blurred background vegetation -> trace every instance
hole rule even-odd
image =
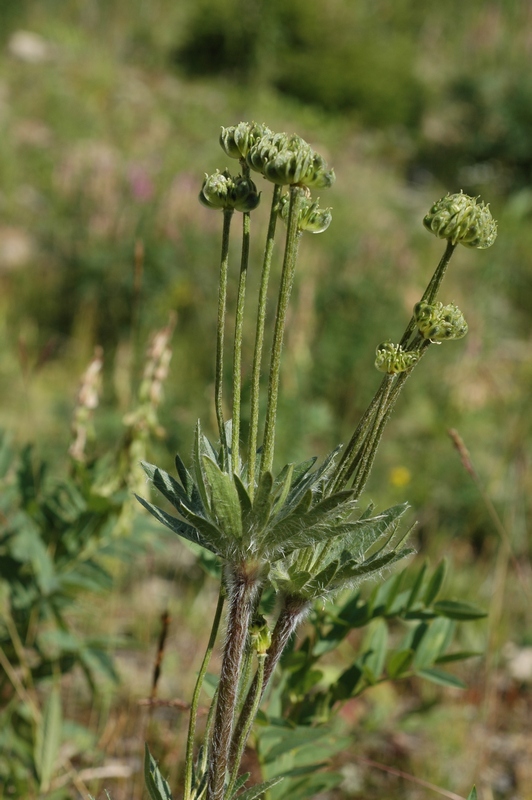
[[[521,1],[324,0],[321,4],[297,0],[1,0],[0,13],[0,423],[18,447],[30,441],[56,472],[66,471],[77,385],[97,345],[103,347],[103,398],[96,417],[95,455],[115,450],[140,378],[142,353],[151,333],[177,312],[171,367],[159,416],[164,432],[149,456],[169,468],[174,452],[189,453],[196,418],[214,432],[212,393],[220,218],[196,202],[203,174],[230,166],[216,143],[220,127],[251,119],[305,137],[334,165],[338,181],[322,200],[333,207],[333,224],[323,236],[304,239],[288,337],[278,443],[278,464],[324,454],[348,437],[380,380],[372,365],[377,343],[399,336],[443,249],[422,227],[421,219],[437,197],[462,189],[489,202],[500,229],[496,245],[484,253],[458,248],[440,299],[460,305],[471,329],[466,340],[433,349],[403,393],[378,458],[367,495],[380,506],[409,499],[419,522],[415,539],[420,558],[447,555],[452,565],[449,592],[492,610],[491,623],[478,626],[476,648],[490,639],[489,677],[499,701],[486,724],[484,668],[472,661],[467,699],[451,692],[442,707],[433,691],[414,686],[376,691],[348,721],[364,726],[370,754],[447,787],[457,774],[470,778],[470,760],[499,753],[492,765],[492,798],[532,798],[532,744],[521,726],[531,708],[532,648],[531,608],[518,581],[493,582],[500,539],[481,496],[463,468],[446,432],[452,426],[463,435],[483,484],[511,537],[513,552],[530,582],[530,395],[532,387],[532,8]],[[172,585],[158,530],[149,563],[133,559],[126,575],[117,572],[112,614],[100,624],[129,634],[141,648],[122,663],[126,687],[137,662],[149,687],[149,659],[158,636],[158,617],[168,601],[177,620],[181,607],[193,622],[209,611],[195,599],[202,574],[191,571],[179,586]],[[427,796],[398,778],[376,776],[348,756],[344,796],[414,798]],[[134,735],[110,699],[98,723],[110,742]],[[192,647],[184,662],[194,665],[196,646],[178,621],[168,648]],[[166,713],[160,751],[171,763],[176,722]],[[125,706],[149,691],[131,679]],[[167,694],[187,697],[187,687],[168,676]],[[517,656],[528,657],[528,670],[512,678],[511,665]],[[402,725],[390,719],[400,708],[415,708]],[[254,228],[264,232],[266,217],[259,208]],[[150,595],[150,618],[138,598]],[[478,744],[481,723],[491,735]]]

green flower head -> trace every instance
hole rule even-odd
[[[305,231],[317,234],[325,231],[329,226],[332,220],[331,208],[321,209],[319,206],[319,199],[313,202],[310,197],[302,197],[301,206],[299,211],[298,230],[301,232]],[[279,209],[279,215],[284,222],[287,223],[289,214],[290,200],[289,194],[284,194],[281,199]]]
[[[468,325],[460,309],[453,303],[444,306],[441,302],[434,303],[418,302],[414,307],[414,316],[418,329],[425,339],[435,342],[462,338],[468,333]]]
[[[388,341],[379,345],[376,349],[376,354],[375,365],[378,370],[390,374],[397,374],[409,370],[416,364],[419,359],[420,355],[419,351],[406,351],[398,344]]]
[[[251,147],[256,143],[264,136],[273,134],[268,127],[263,124],[240,122],[238,125],[229,127],[222,127],[219,140],[222,148],[229,157],[240,159],[246,157]]]
[[[202,204],[211,209],[232,210],[247,212],[254,210],[260,203],[260,195],[254,182],[249,178],[240,176],[232,177],[226,169],[222,174],[218,171],[210,176],[206,175],[198,198]]]
[[[459,243],[472,248],[484,249],[490,247],[495,241],[497,234],[497,225],[491,214],[489,207],[482,202],[478,203],[478,198],[473,198],[461,192],[454,194],[449,194],[435,203],[431,208],[429,214],[425,216],[423,223],[426,228],[440,238],[446,239],[454,245]]]
[[[253,169],[261,173],[269,180],[280,185],[291,185],[296,184],[309,187],[322,188],[330,187],[335,179],[334,171],[328,169],[324,159],[312,149],[310,145],[297,135],[288,136],[284,134],[270,134],[262,137],[249,151],[246,158],[248,165]]]

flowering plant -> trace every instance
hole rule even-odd
[[[321,209],[309,190],[332,187],[335,177],[325,160],[298,136],[275,133],[256,123],[242,123],[221,130],[220,143],[226,155],[239,161],[240,175],[232,176],[228,169],[205,177],[200,193],[201,203],[224,214],[220,264],[214,400],[218,429],[216,442],[211,442],[197,423],[191,466],[176,456],[177,479],[155,465],[143,464],[148,478],[174,509],[173,514],[140,497],[143,506],[174,533],[213,554],[222,566],[219,598],[207,649],[192,698],[185,764],[184,799],[253,800],[282,779],[278,776],[245,790],[248,775],[239,775],[242,754],[262,698],[287,643],[316,600],[334,597],[369,577],[381,576],[384,570],[414,551],[405,544],[409,531],[399,529],[406,503],[376,513],[359,505],[382,435],[404,383],[431,345],[463,337],[467,331],[466,319],[454,304],[443,305],[436,296],[457,243],[479,248],[489,247],[496,238],[496,226],[487,207],[464,194],[449,195],[435,204],[423,221],[426,228],[448,242],[445,251],[398,344],[387,341],[377,347],[375,367],[386,374],[347,445],[335,449],[318,465],[315,458],[274,469],[275,437],[283,342],[300,241],[303,232],[325,232],[331,220],[331,209]],[[262,199],[251,176],[252,170],[274,184],[257,303],[248,436],[244,453],[241,445],[242,417],[241,402],[243,325],[250,244],[250,215]],[[227,420],[224,379],[226,341],[229,235],[235,211],[243,214],[242,244],[232,347],[231,418]],[[219,680],[199,752],[195,755],[196,720],[201,688],[227,603],[226,634]],[[270,351],[265,411],[261,416],[267,297],[277,224],[280,218],[287,226]],[[170,788],[147,750],[145,777],[152,800],[171,799]],[[260,612],[261,598],[267,589],[278,597],[278,613],[271,630]],[[433,601],[437,593],[433,587],[425,594]],[[254,656],[257,670],[251,677]]]

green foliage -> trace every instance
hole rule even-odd
[[[283,677],[278,701],[293,724],[312,724],[328,720],[338,704],[358,695],[369,687],[386,680],[417,676],[450,686],[465,686],[462,682],[446,671],[439,669],[439,665],[477,655],[470,652],[447,652],[453,641],[456,620],[474,620],[485,616],[485,612],[476,607],[447,600],[437,601],[445,570],[444,561],[428,576],[426,564],[413,573],[408,567],[375,587],[369,598],[363,601],[360,591],[350,597],[339,609],[328,607],[321,612],[315,610],[312,631],[298,648],[281,659]],[[319,667],[320,658],[336,649],[352,631],[360,628],[367,629],[354,661],[335,677],[327,680]],[[404,629],[403,635],[398,642],[398,626]],[[394,645],[389,646],[392,630]]]
[[[81,468],[73,478],[49,478],[47,465],[34,457],[31,447],[24,448],[18,457],[12,454],[5,435],[0,440],[1,483],[0,568],[0,641],[3,668],[0,673],[0,691],[4,701],[0,716],[1,743],[0,778],[17,796],[24,796],[38,786],[42,792],[49,792],[60,765],[58,761],[59,748],[67,735],[68,721],[63,719],[60,678],[78,667],[84,674],[90,691],[95,694],[102,678],[116,682],[117,677],[109,651],[118,644],[100,635],[80,635],[72,621],[72,612],[87,592],[109,592],[114,581],[108,569],[109,559],[130,558],[137,552],[138,541],[116,537],[116,525],[127,496],[123,490],[107,495],[97,491],[103,465]],[[70,743],[75,747],[77,737],[70,731]]]
[[[417,571],[407,568],[375,587],[366,601],[359,592],[348,597],[340,607],[332,606],[314,610],[308,635],[296,649],[289,649],[281,660],[278,684],[272,693],[267,713],[261,712],[255,730],[255,746],[265,776],[283,776],[283,782],[270,796],[278,800],[283,797],[307,798],[318,792],[317,786],[335,786],[342,778],[334,772],[319,772],[328,765],[331,757],[345,747],[346,739],[336,731],[336,713],[343,703],[381,682],[417,677],[451,688],[465,688],[464,683],[439,665],[469,658],[480,654],[465,651],[449,652],[455,633],[455,606],[462,605],[448,600],[437,601],[446,572],[446,562],[442,561],[430,574],[425,563]],[[365,631],[353,661],[336,675],[320,667],[321,658],[339,648],[352,632],[359,629]],[[464,604],[462,620],[473,620],[485,616],[485,612],[475,607]]]
[[[172,794],[168,783],[161,774],[157,764],[150,753],[147,745],[145,745],[144,771],[145,779],[145,785],[148,791],[151,800],[172,800]]]

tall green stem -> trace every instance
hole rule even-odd
[[[276,317],[273,337],[268,390],[268,400],[264,432],[263,453],[261,461],[261,474],[272,469],[274,453],[276,420],[280,373],[281,358],[287,310],[293,285],[300,235],[298,229],[299,213],[304,190],[293,184],[290,188],[290,202],[286,241]]]
[[[194,743],[198,709],[200,694],[204,679],[213,650],[219,627],[224,601],[224,595],[223,586],[221,585],[215,614],[207,647],[198,675],[192,698],[186,748],[184,791],[184,800],[188,800],[191,796],[194,749]]]
[[[252,373],[250,403],[250,423],[248,443],[248,491],[251,501],[254,497],[259,415],[260,408],[259,403],[261,368],[266,314],[267,296],[274,241],[279,205],[282,189],[280,185],[275,185],[273,194],[263,262],[259,292],[258,307]]]
[[[230,227],[233,213],[231,208],[224,211],[221,257],[219,281],[218,313],[217,324],[216,355],[215,380],[215,407],[220,439],[221,444],[227,461],[227,447],[223,409],[223,374],[225,319],[226,313],[229,242]]]
[[[328,490],[330,494],[343,488],[351,477],[355,475],[353,487],[358,498],[368,479],[379,443],[398,396],[413,368],[411,369],[398,375],[386,375],[365,412],[343,453],[340,461],[330,478]],[[433,303],[435,299],[456,246],[448,241],[445,251],[422,297],[423,302]],[[412,317],[400,341],[401,347],[409,349],[420,349],[423,356],[429,343],[421,340],[418,334],[414,317]]]
[[[233,392],[232,415],[232,431],[231,454],[232,471],[238,473],[240,464],[239,452],[240,448],[240,420],[241,398],[241,369],[242,347],[244,312],[247,273],[249,258],[250,234],[250,214],[246,212],[243,216],[243,230],[241,264],[238,288],[235,327],[233,359]]]

